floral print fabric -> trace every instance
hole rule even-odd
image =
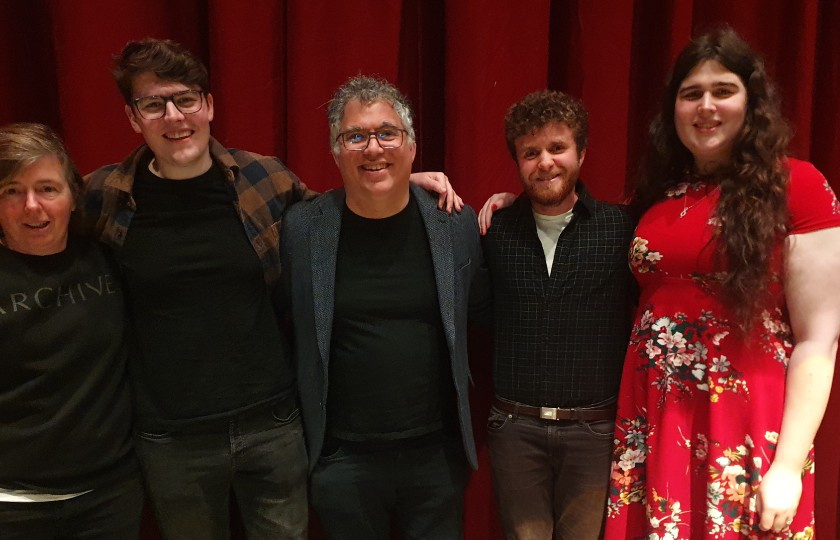
[[[716,227],[714,210],[719,194],[715,186],[699,182],[686,182],[675,187],[641,218],[629,255],[630,266],[641,287],[641,298],[626,357],[619,399],[605,538],[658,540],[815,539],[814,508],[814,449],[803,467],[803,495],[791,529],[778,534],[759,530],[754,496],[775,454],[775,446],[781,421],[787,363],[794,343],[783,297],[780,256],[774,263],[775,278],[770,287],[771,301],[747,335],[730,323],[730,315],[720,302],[714,251]],[[794,234],[840,224],[840,205],[823,177],[811,165],[791,159],[790,208]]]

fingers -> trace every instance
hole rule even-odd
[[[452,186],[446,174],[442,172],[434,173],[435,178],[438,183],[439,187],[439,192],[446,192],[453,191]]]
[[[793,517],[782,513],[773,513],[766,516],[762,514],[760,524],[760,528],[765,531],[772,531],[777,533],[788,530],[793,522]]]
[[[788,467],[774,463],[763,477],[755,499],[755,506],[760,528],[765,531],[783,532],[789,529],[798,508],[802,490],[802,480],[801,469]]]
[[[448,203],[447,200],[450,188],[448,180],[445,174],[442,173],[428,172],[429,179],[434,181],[434,189],[439,193],[438,208],[441,209],[445,209]]]
[[[479,230],[481,235],[485,235],[490,225],[492,218],[493,211],[497,210],[497,205],[492,203],[492,197],[487,200],[479,212],[478,217]]]
[[[452,192],[445,189],[439,192],[438,207],[440,209],[446,210],[448,214],[451,213],[452,205]]]
[[[429,173],[430,177],[436,181],[436,188],[439,193],[438,208],[444,210],[448,213],[452,213],[453,209],[459,213],[463,207],[463,202],[460,196],[458,196],[446,175],[440,171],[436,173]]]
[[[793,521],[794,513],[767,508],[765,510],[761,495],[756,498],[756,511],[759,517],[759,527],[764,531],[782,532],[789,529]]]

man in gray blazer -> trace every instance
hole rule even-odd
[[[333,154],[345,186],[292,208],[286,215],[282,241],[282,262],[294,327],[299,392],[312,473],[310,499],[330,539],[388,539],[392,518],[409,538],[462,538],[463,493],[469,474],[468,465],[477,466],[468,400],[469,373],[466,334],[468,313],[486,315],[490,304],[488,276],[483,264],[475,215],[471,207],[451,215],[437,209],[435,198],[408,185],[416,148],[411,111],[405,98],[390,83],[367,77],[355,77],[339,88],[327,108]]]

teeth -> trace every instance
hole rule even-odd
[[[370,171],[376,171],[384,169],[387,167],[387,164],[376,164],[374,165],[367,165],[363,166],[363,169]]]
[[[169,139],[179,140],[187,137],[192,133],[188,130],[182,130],[184,131],[179,131],[174,133],[168,134],[165,136]]]
[[[30,224],[24,224],[28,227],[31,228],[40,229],[46,227],[49,223],[49,221],[43,221],[45,222],[41,222]]]

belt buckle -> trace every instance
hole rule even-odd
[[[556,420],[556,408],[548,407],[540,407],[540,418],[550,420]]]

